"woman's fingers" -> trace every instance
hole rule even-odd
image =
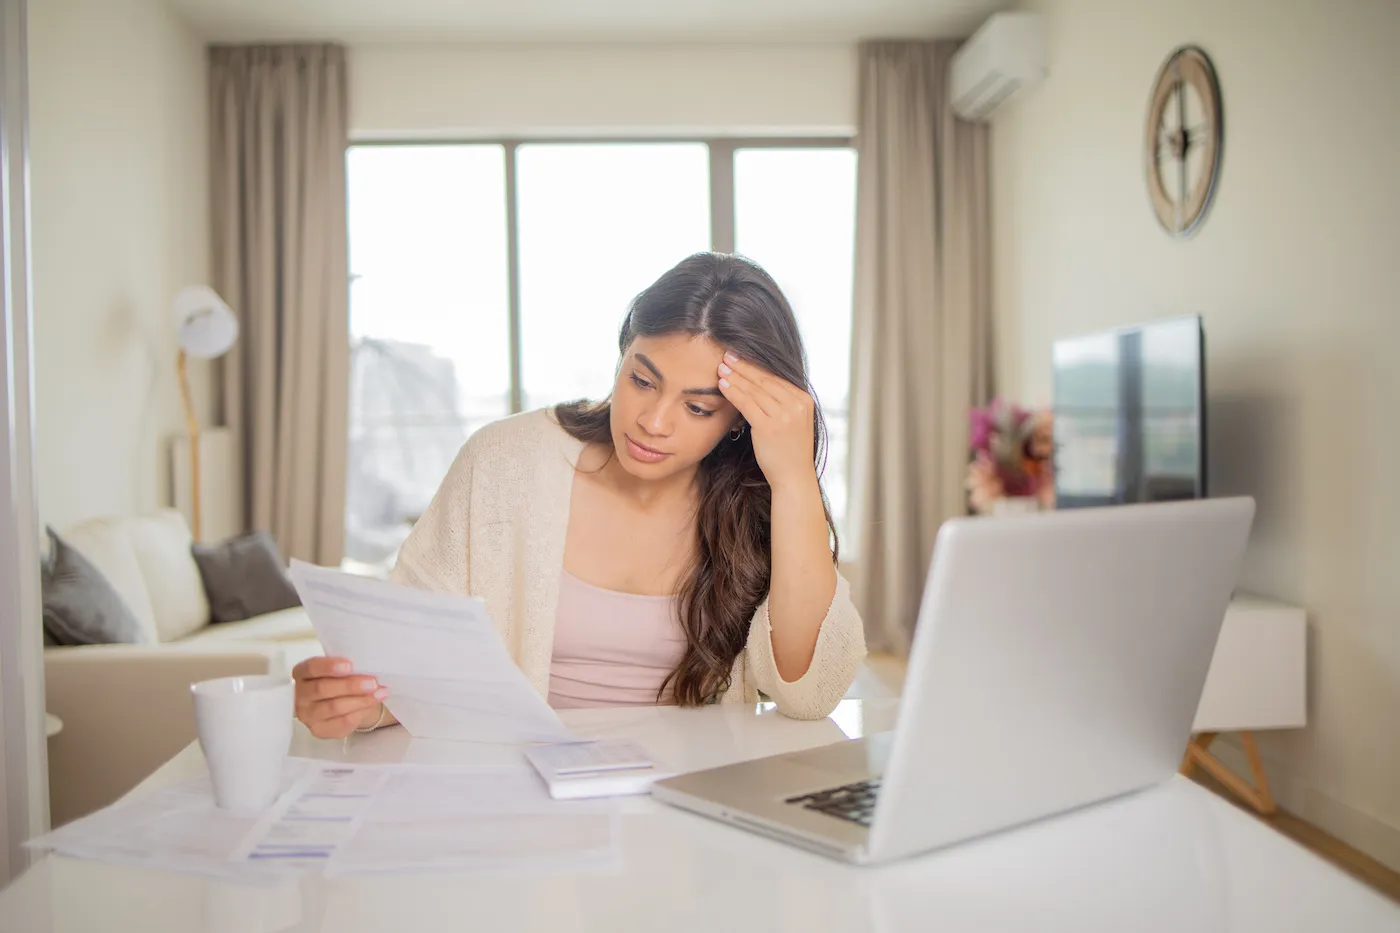
[[[725,364],[721,364],[719,369],[720,375],[719,388],[751,423],[760,417],[771,417],[779,408],[778,400],[769,392],[751,379]],[[749,405],[750,410],[746,411],[744,407],[736,397]]]
[[[374,709],[387,697],[388,692],[375,678],[364,675],[351,675],[352,666],[347,659],[317,657],[300,663],[292,670],[296,683],[295,698],[296,714],[319,738],[348,735],[367,715],[367,711]]]
[[[780,402],[791,401],[799,401],[803,398],[810,398],[810,393],[805,389],[774,373],[756,364],[740,359],[730,350],[725,357],[725,363],[734,371],[762,388]]]
[[[352,673],[353,667],[348,659],[336,657],[313,657],[296,665],[291,673],[295,681],[305,681],[329,677],[342,677]]]
[[[740,380],[732,382],[723,377],[719,380],[719,386],[726,399],[735,407],[748,423],[752,424],[765,416],[763,410]]]
[[[321,700],[350,695],[371,695],[380,689],[378,682],[372,677],[362,676],[349,677],[321,678],[307,682],[302,691],[309,700]]]
[[[722,390],[726,381],[731,385],[739,385],[769,418],[798,412],[811,403],[811,394],[792,383],[758,366],[739,359],[733,352],[727,352],[719,368]]]
[[[366,726],[370,717],[368,712],[364,710],[358,710],[351,713],[317,721],[308,724],[308,728],[316,738],[344,738],[359,728]]]
[[[376,708],[381,701],[373,696],[346,696],[333,699],[314,702],[305,707],[304,719],[308,724],[321,723],[341,717],[352,715],[362,715],[368,709]]]
[[[323,708],[330,704],[349,704],[369,705],[384,700],[388,695],[387,688],[378,687],[367,693],[359,690],[351,691],[319,697],[299,694],[296,698],[296,704],[299,715],[302,711],[319,717],[326,714],[313,712]]]

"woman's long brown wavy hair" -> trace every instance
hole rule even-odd
[[[659,699],[670,685],[677,704],[690,707],[711,703],[728,688],[733,664],[745,645],[752,617],[769,590],[771,573],[771,489],[755,457],[749,430],[736,440],[725,437],[701,462],[697,477],[699,500],[696,524],[696,557],[676,592],[688,648],[657,694]],[[680,262],[633,300],[620,329],[619,350],[624,356],[635,338],[679,335],[704,337],[812,393],[803,346],[791,306],[774,280],[757,264],[732,254],[698,253]],[[599,402],[579,401],[556,406],[556,417],[564,429],[577,440],[611,447],[610,399]],[[827,438],[825,422],[819,403],[814,408],[814,463],[820,476],[824,467]],[[824,492],[823,503],[835,561],[838,551],[836,533]]]

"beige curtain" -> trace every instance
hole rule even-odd
[[[348,372],[348,292],[345,151],[348,143],[347,82],[344,48],[324,45],[211,47],[211,169],[214,287],[234,309],[242,327],[240,339],[223,363],[224,415],[242,444],[247,519],[250,527],[270,530],[286,555],[324,564],[338,563],[342,555],[347,436]]]
[[[859,50],[858,193],[851,406],[851,496],[849,522],[857,565],[855,597],[866,624],[870,649],[903,653],[908,649],[936,534],[943,520],[965,512],[964,476],[968,457],[968,409],[988,397],[991,375],[989,191],[987,127],[956,119],[948,102],[946,70],[956,42],[883,42],[863,44]]]

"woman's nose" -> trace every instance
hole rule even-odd
[[[641,425],[653,436],[667,436],[670,432],[670,406],[664,402],[660,402],[643,411],[640,421]]]

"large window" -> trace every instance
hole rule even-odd
[[[707,249],[743,252],[772,272],[794,306],[806,345],[814,389],[827,415],[832,445],[823,481],[839,523],[846,505],[845,455],[853,258],[855,155],[846,141],[728,141],[355,145],[348,156],[352,361],[346,555],[351,562],[381,566],[389,563],[470,433],[496,418],[570,399],[606,396],[612,383],[617,329],[630,299],[659,275],[689,253]]]
[[[686,255],[711,248],[708,148],[702,143],[655,144],[527,144],[517,149],[517,201],[519,208],[521,379],[525,411],[574,399],[606,397],[613,383],[619,323],[630,300],[644,287]]]
[[[376,565],[392,559],[417,514],[421,514],[467,436],[475,429],[510,412],[510,358],[504,150],[500,145],[355,147],[348,154],[351,365],[346,524],[346,558]]]

